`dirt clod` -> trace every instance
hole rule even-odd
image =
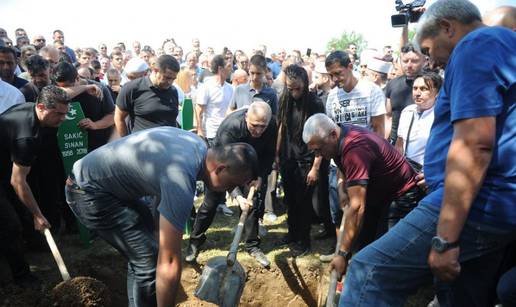
[[[107,287],[99,280],[89,277],[77,277],[68,281],[64,281],[58,284],[52,291],[52,298],[54,302],[54,306],[67,307],[94,307],[111,306],[111,297]]]

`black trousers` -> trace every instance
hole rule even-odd
[[[318,221],[324,225],[324,229],[328,232],[333,234],[335,231],[335,226],[332,221],[331,218],[329,202],[329,178],[328,174],[329,170],[329,161],[324,159],[323,159],[320,166],[319,171],[319,176],[317,185],[314,188],[314,194],[316,194],[317,198],[313,203],[313,209],[316,217]]]
[[[206,237],[205,233],[213,221],[217,208],[218,204],[225,202],[225,193],[212,191],[210,189],[206,189],[204,201],[198,210],[196,216],[192,231],[190,235],[190,244],[194,245],[199,247],[205,239]],[[267,188],[267,183],[264,181],[260,190],[255,196],[253,201],[253,205],[248,213],[244,226],[243,235],[246,250],[250,252],[254,249],[259,247],[260,243],[260,239],[258,235],[259,226],[258,222],[261,215],[263,215],[264,199]]]
[[[310,245],[310,230],[313,213],[313,204],[318,203],[318,193],[319,183],[314,186],[307,186],[306,179],[312,164],[307,162],[292,160],[286,160],[281,166],[280,170],[283,180],[284,194],[284,199],[287,210],[287,216],[288,234],[293,241],[299,242]]]
[[[0,185],[0,243],[0,254],[5,257],[10,267],[13,278],[18,278],[29,273],[30,271],[29,267],[24,257],[23,252],[22,225],[14,206],[24,206],[18,200],[11,188]]]

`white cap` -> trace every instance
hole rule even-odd
[[[124,72],[127,74],[134,73],[138,73],[145,72],[149,67],[145,61],[139,58],[131,58],[127,63],[124,68]]]
[[[324,74],[328,74],[328,73],[325,66],[325,62],[321,61],[317,61],[315,65],[315,67],[314,71],[317,73]]]
[[[367,68],[374,71],[382,73],[388,74],[392,67],[392,63],[384,61],[380,59],[373,57],[367,61]]]

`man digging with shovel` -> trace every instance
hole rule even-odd
[[[255,101],[246,109],[239,110],[232,113],[222,122],[218,130],[214,143],[219,146],[239,142],[250,144],[258,154],[259,171],[258,178],[251,183],[259,192],[245,222],[244,233],[245,247],[248,253],[263,267],[268,267],[271,263],[259,247],[260,239],[258,234],[259,220],[263,214],[263,204],[267,187],[267,178],[272,169],[277,133],[276,125],[270,106],[262,101]],[[214,218],[218,203],[215,201],[224,195],[219,192],[215,192],[208,189],[203,203],[197,213],[185,259],[189,263],[195,262],[201,246],[206,239],[205,232],[211,224]],[[237,186],[231,194],[241,205],[243,201],[241,188]]]
[[[250,145],[242,143],[229,144],[208,149],[203,140],[192,133],[169,127],[160,127],[142,131],[103,146],[89,154],[74,164],[72,174],[67,182],[66,194],[68,202],[72,210],[81,222],[118,250],[128,261],[127,289],[130,306],[174,306],[180,281],[181,269],[181,240],[186,221],[190,216],[197,180],[202,180],[211,189],[215,191],[231,190],[237,186],[246,184],[258,175],[258,165],[256,152]],[[144,196],[157,196],[157,203],[149,207],[139,200]],[[159,238],[155,236],[154,222],[157,218],[159,211]]]

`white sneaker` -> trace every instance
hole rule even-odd
[[[265,220],[270,223],[272,223],[276,221],[278,217],[273,213],[272,212],[268,212],[264,214],[264,220]]]
[[[218,212],[222,212],[224,215],[229,216],[233,216],[234,212],[229,208],[228,209],[227,205],[224,203],[218,205],[217,210]]]
[[[434,299],[430,302],[429,303],[427,306],[428,307],[439,307],[440,305],[438,301],[437,296],[434,296]]]

